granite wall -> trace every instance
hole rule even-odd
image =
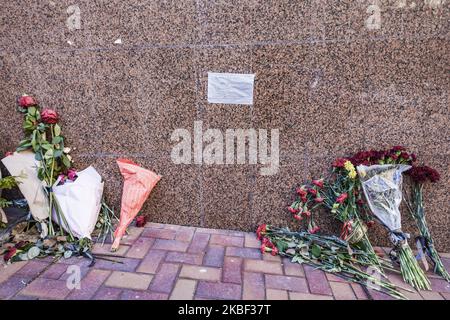
[[[21,137],[21,116],[15,112],[15,97],[25,92],[36,96],[43,106],[56,108],[62,115],[65,134],[70,145],[76,148],[73,153],[78,169],[93,164],[106,180],[106,196],[115,206],[119,207],[122,180],[115,162],[117,157],[128,157],[161,174],[163,178],[145,205],[145,211],[153,221],[198,226],[252,230],[261,222],[293,226],[290,215],[285,209],[293,198],[295,187],[302,182],[325,173],[333,158],[367,148],[380,148],[401,144],[416,152],[420,159],[440,170],[442,181],[426,190],[428,220],[439,249],[449,250],[450,116],[448,100],[449,86],[449,1],[303,0],[93,0],[23,1],[2,1],[0,12],[0,153],[14,149]],[[280,170],[276,176],[259,175],[259,165],[175,165],[170,156],[174,143],[170,139],[173,129],[182,128],[193,130],[194,121],[202,120],[204,129],[213,128],[224,130],[231,128],[280,129]],[[256,74],[254,106],[208,104],[206,97],[208,71]],[[339,226],[324,215],[320,218],[325,230],[336,231]],[[380,227],[372,234],[377,243],[386,243],[386,233]],[[405,215],[405,230],[414,231],[411,220]],[[79,11],[81,24],[78,30],[73,18]]]

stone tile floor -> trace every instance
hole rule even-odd
[[[131,227],[129,235],[124,239],[119,251],[114,253],[124,258],[112,258],[122,263],[100,260],[91,268],[87,268],[88,260],[80,258],[61,259],[55,262],[48,258],[26,262],[21,262],[6,266],[0,266],[0,299],[164,299],[256,299],[283,300],[328,299],[364,300],[369,298],[360,285],[348,283],[337,277],[309,267],[291,263],[290,261],[266,254],[262,255],[259,250],[260,245],[253,233],[230,231],[148,223],[145,228]],[[450,284],[434,275],[430,274],[433,291],[404,292],[411,299],[441,300],[450,299]],[[80,271],[82,279],[79,288],[69,289],[74,270]],[[94,253],[109,254],[109,244],[95,246]],[[403,282],[398,274],[389,274],[390,281],[411,288]],[[389,296],[371,290],[371,294],[374,299],[389,299]],[[450,254],[443,254],[445,265],[450,268]]]

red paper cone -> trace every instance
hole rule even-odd
[[[126,229],[141,209],[144,203],[148,197],[151,191],[162,177],[155,173],[142,167],[130,160],[126,159],[118,159],[117,162],[121,173],[124,178],[124,182],[121,205],[120,219],[119,224],[114,234],[115,238],[114,242],[111,248],[114,251],[118,249],[121,239],[124,234]]]

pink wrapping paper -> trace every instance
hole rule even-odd
[[[162,177],[153,172],[142,167],[130,160],[126,159],[118,159],[117,162],[121,173],[124,178],[124,182],[121,205],[120,219],[119,224],[114,234],[116,236],[111,248],[112,251],[117,250],[120,244],[121,239],[125,233],[126,229],[141,209],[144,203],[152,190],[161,178]]]

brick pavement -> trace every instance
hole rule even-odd
[[[305,300],[309,299],[364,300],[369,298],[360,285],[348,283],[335,276],[310,267],[292,263],[287,259],[260,253],[258,241],[253,233],[148,223],[145,228],[131,227],[129,235],[125,238],[119,251],[113,254],[122,256],[114,259],[124,263],[117,263],[100,260],[91,268],[87,267],[88,261],[82,258],[61,259],[55,262],[48,258],[26,262],[20,262],[5,266],[0,265],[0,299],[120,299],[124,300],[137,299],[230,299]],[[403,292],[411,299],[439,300],[450,299],[450,284],[430,273],[433,291]],[[81,277],[80,288],[69,287],[73,265],[79,268]],[[109,243],[102,246],[95,244],[94,253],[109,254]],[[391,281],[408,287],[397,274],[389,274]],[[372,292],[373,299],[389,299],[389,297],[380,293]],[[445,265],[450,266],[450,254],[443,254]]]

